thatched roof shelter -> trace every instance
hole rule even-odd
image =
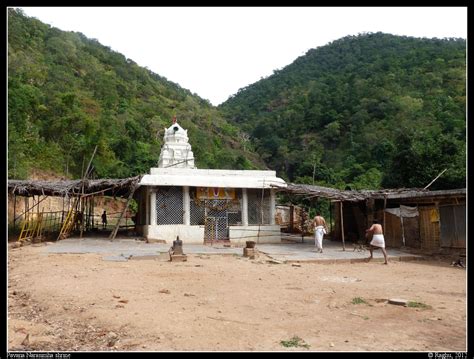
[[[37,180],[8,180],[8,193],[26,197],[37,196],[35,195],[69,197],[85,195],[97,194],[116,197],[127,197],[131,189],[140,181],[141,176],[119,179],[114,179],[74,180],[57,180],[53,181]],[[82,187],[84,183],[84,190]]]
[[[348,201],[352,202],[363,201],[369,199],[393,199],[412,198],[435,197],[456,196],[454,195],[465,196],[466,194],[466,188],[460,189],[433,191],[416,188],[405,189],[407,188],[395,189],[369,190],[341,190],[332,188],[303,184],[289,184],[283,191],[298,195],[303,195],[309,198],[321,197],[337,201]]]

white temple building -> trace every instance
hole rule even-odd
[[[150,173],[143,176],[137,194],[139,205],[137,217],[137,228],[146,239],[153,240],[163,240],[170,244],[178,235],[184,244],[193,242],[197,244],[219,242],[242,243],[251,240],[261,243],[277,243],[281,241],[280,226],[275,223],[275,189],[286,187],[285,181],[277,177],[275,171],[263,170],[231,170],[197,169],[194,163],[194,157],[187,133],[174,119],[172,125],[166,129],[157,168],[151,168]]]

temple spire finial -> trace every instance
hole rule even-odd
[[[173,124],[175,124],[177,120],[176,121],[176,116],[173,116],[172,121]]]

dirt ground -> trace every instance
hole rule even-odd
[[[317,263],[283,264],[270,263],[263,255],[255,259],[232,255],[188,255],[188,261],[179,263],[156,260],[130,260],[126,262],[105,261],[98,254],[49,254],[45,252],[45,243],[8,250],[8,351],[322,351],[466,351],[466,270],[438,260],[394,261],[385,266],[381,262],[324,264]],[[416,307],[388,304],[387,299],[398,298],[418,303]]]

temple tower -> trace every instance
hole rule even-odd
[[[172,125],[166,129],[165,128],[164,141],[159,158],[158,165],[159,168],[173,167],[174,168],[196,168],[194,164],[194,157],[188,137],[187,130],[184,130],[176,121],[176,117],[174,117]]]

